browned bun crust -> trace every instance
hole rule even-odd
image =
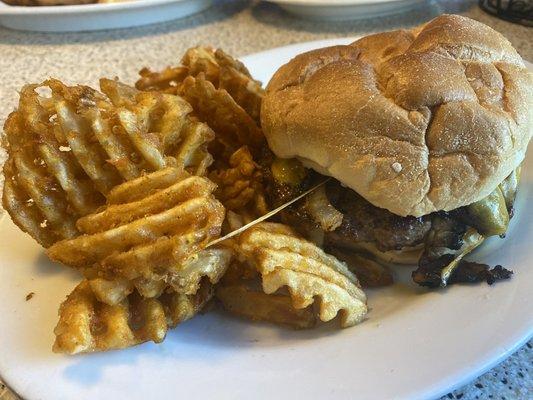
[[[322,174],[332,176],[361,195],[371,203],[399,215],[421,216],[439,210],[450,210],[469,204],[486,196],[523,160],[533,129],[533,81],[520,56],[503,36],[487,26],[462,16],[443,15],[418,28],[377,34],[363,38],[348,46],[335,46],[301,54],[279,69],[268,85],[261,112],[262,124],[270,146],[277,156],[285,158],[296,157]]]

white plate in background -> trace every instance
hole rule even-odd
[[[278,4],[279,6],[292,14],[305,18],[320,20],[336,21],[351,20],[381,16],[405,11],[420,3],[425,3],[427,0],[265,0],[269,2]]]
[[[133,27],[182,18],[201,11],[210,6],[213,0],[131,0],[117,3],[56,6],[27,7],[23,6],[10,6],[0,1],[0,25],[17,30],[51,32],[90,31],[108,29]]]
[[[325,399],[432,399],[468,382],[506,357],[531,337],[533,326],[533,228],[533,154],[530,150],[525,163],[516,208],[506,239],[493,238],[469,258],[494,265],[501,264],[514,270],[513,279],[495,284],[456,285],[440,291],[428,291],[412,284],[409,276],[412,268],[404,267],[396,271],[397,282],[393,287],[368,291],[370,311],[367,322],[344,331],[327,327],[316,330],[296,331],[241,320],[216,312],[201,315],[169,332],[167,339],[160,346],[150,343],[121,351],[71,357],[51,353],[59,304],[81,279],[74,272],[48,261],[39,246],[15,227],[6,215],[0,223],[0,376],[26,400],[98,399],[125,398],[136,400],[167,398],[218,399]],[[278,67],[300,52],[332,44],[349,43],[352,38],[299,44],[267,51],[242,58],[254,76],[266,82]],[[29,302],[24,299],[29,292],[36,293]]]

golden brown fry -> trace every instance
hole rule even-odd
[[[210,174],[210,178],[219,186],[215,193],[216,197],[220,200],[227,209],[252,218],[256,218],[265,214],[269,211],[265,198],[261,172],[258,166],[254,161],[247,147],[243,146],[230,156],[228,169],[217,170]]]
[[[168,67],[159,72],[154,72],[147,68],[143,68],[139,73],[141,77],[136,83],[135,85],[137,89],[145,91],[157,91],[172,94],[177,94],[178,87],[189,73],[189,69],[184,66],[178,66],[176,67]]]
[[[46,251],[50,258],[80,270],[90,278],[103,278],[107,280],[117,280],[122,285],[119,293],[127,293],[134,285],[143,295],[148,292],[157,294],[159,290],[153,288],[153,282],[162,281],[178,290],[188,293],[193,293],[201,277],[206,275],[215,283],[228,265],[230,256],[226,250],[208,249],[196,255],[211,240],[219,236],[225,212],[224,207],[211,195],[216,186],[205,178],[186,174],[173,168],[168,168],[123,184],[112,191],[111,198],[115,201],[97,213],[88,215],[78,220],[78,227],[84,234],[72,239],[57,242]],[[139,190],[143,195],[136,195],[134,190]],[[130,196],[124,196],[126,187]],[[130,283],[124,287],[124,280]]]
[[[294,308],[303,309],[313,304],[315,297],[319,299],[317,307],[320,320],[325,322],[335,318],[339,313],[341,327],[349,327],[361,322],[367,313],[366,296],[360,287],[356,277],[348,269],[345,264],[339,261],[334,257],[325,253],[315,245],[298,237],[290,227],[281,224],[269,223],[260,223],[241,234],[239,240],[240,256],[253,265],[261,276],[263,289],[266,294],[276,293],[280,288],[287,287]]]
[[[202,74],[217,87],[220,73],[220,66],[215,56],[215,50],[210,47],[205,47],[199,46],[197,47],[189,48],[181,59],[181,64],[187,68],[189,76],[197,76]]]
[[[176,268],[173,274],[157,280],[138,278],[132,280],[122,279],[116,279],[110,280],[102,278],[95,278],[89,280],[90,285],[93,292],[99,301],[111,305],[116,305],[136,289],[139,294],[145,298],[159,297],[164,290],[169,288],[178,293],[183,294],[194,294],[198,290],[203,279],[208,279],[210,283],[214,284],[218,283],[226,271],[232,258],[232,251],[227,248],[209,248],[201,251],[188,258]]]
[[[140,90],[175,94],[179,93],[180,86],[187,76],[197,77],[201,74],[217,88],[226,90],[236,103],[240,106],[258,123],[262,98],[264,94],[261,83],[253,79],[244,65],[240,62],[219,49],[215,50],[208,47],[196,47],[188,49],[181,61],[182,65],[175,67],[168,67],[158,73],[144,68],[138,73],[142,76],[136,83],[136,87]]]
[[[167,166],[175,166],[182,167],[193,174],[202,175],[210,164],[212,160],[207,150],[207,143],[214,138],[214,134],[208,126],[191,119],[188,115],[192,110],[190,105],[181,97],[153,92],[139,92],[132,88],[113,80],[103,79],[100,82],[103,92],[108,95],[117,108],[118,120],[123,133],[134,145],[148,165],[148,170],[157,170]],[[136,92],[125,95],[119,95],[127,90]],[[126,97],[131,99],[123,102]],[[124,162],[120,157],[119,161]]]
[[[261,291],[253,290],[243,282],[231,285],[221,285],[216,290],[216,296],[222,303],[225,309],[234,314],[256,321],[263,321],[290,326],[300,329],[313,327],[316,323],[316,319],[311,306],[301,309],[294,308],[290,296],[279,294],[266,294]]]
[[[207,282],[203,282],[199,290],[193,295],[180,294],[173,292],[166,292],[155,298],[143,298],[135,291],[114,306],[99,302],[88,281],[82,281],[62,304],[59,311],[59,321],[54,331],[56,338],[53,348],[53,352],[71,354],[110,350],[130,347],[147,341],[162,342],[168,330],[198,313],[211,297],[213,292],[212,285]]]
[[[189,69],[189,75],[196,77],[201,74],[217,88],[226,90],[236,103],[241,107],[259,124],[260,107],[264,91],[261,86],[261,83],[253,79],[244,65],[239,61],[233,58],[220,49],[214,50],[210,48],[200,47],[188,49],[181,63]]]
[[[102,79],[101,85],[108,97],[86,86],[70,87],[53,78],[40,85],[27,85],[21,91],[18,109],[6,120],[4,146],[10,156],[3,171],[7,180],[2,202],[15,223],[46,248],[58,240],[74,237],[79,234],[74,223],[81,216],[87,215],[105,203],[105,196],[121,182],[137,178],[144,173],[172,166],[181,167],[194,174],[203,175],[212,161],[206,145],[215,135],[208,126],[189,117],[192,108],[181,97],[156,93],[144,93],[115,81]]]
[[[265,139],[262,132],[251,116],[241,107],[236,103],[226,90],[220,89],[216,89],[214,85],[206,79],[204,75],[201,74],[196,77],[189,76],[184,80],[179,92],[192,106],[196,115],[203,121],[207,123],[216,133],[215,141],[222,145],[224,154],[228,157],[239,148],[244,145],[248,146],[252,152],[259,150],[265,143]]]

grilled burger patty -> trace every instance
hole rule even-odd
[[[352,243],[363,242],[372,242],[380,251],[399,250],[405,247],[417,246],[422,243],[431,227],[431,215],[420,217],[402,217],[380,208],[374,206],[352,190],[341,186],[339,182],[332,179],[326,185],[326,195],[333,206],[343,214],[342,224],[332,232],[325,232],[325,241],[331,245],[341,247],[351,247]],[[312,170],[305,170],[305,176],[299,182],[287,183],[275,178],[271,166],[273,161],[271,155],[265,155],[261,163],[263,171],[263,176],[267,197],[271,205],[277,207],[289,201],[325,178]],[[305,199],[285,209],[282,214],[282,219],[304,233],[320,227],[307,212]]]
[[[431,227],[431,215],[420,217],[404,217],[398,216],[386,210],[374,206],[352,190],[341,186],[337,181],[329,181],[326,188],[326,193],[333,206],[343,214],[342,224],[335,230],[327,235],[328,243],[348,248],[351,242],[373,242],[380,251],[399,250],[405,247],[413,247],[423,243],[426,236]]]

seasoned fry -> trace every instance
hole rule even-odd
[[[194,174],[203,175],[212,161],[206,145],[215,136],[208,126],[189,117],[192,108],[181,97],[156,93],[143,93],[115,81],[102,79],[101,85],[108,97],[86,86],[70,87],[53,78],[40,85],[28,85],[21,89],[19,107],[6,120],[4,146],[8,152],[9,158],[5,165],[6,189],[3,196],[3,205],[17,225],[46,248],[59,240],[73,237],[79,234],[74,222],[80,217],[89,214],[103,204],[108,193],[120,183],[136,178],[147,172],[173,166],[181,167]],[[41,94],[47,90],[49,95]]]
[[[182,65],[175,67],[168,67],[159,72],[154,72],[144,67],[139,73],[142,77],[137,81],[136,86],[139,90],[150,91],[156,91],[175,94],[179,93],[180,87],[187,76],[197,77],[201,74],[218,89],[222,89],[228,92],[235,102],[241,107],[258,123],[262,98],[264,94],[261,83],[253,79],[244,65],[224,52],[220,49],[215,50],[208,47],[196,47],[188,49],[181,61]]]
[[[135,85],[137,89],[145,91],[157,91],[172,94],[177,94],[178,86],[189,74],[189,68],[182,66],[175,67],[168,67],[159,72],[155,72],[145,67],[138,73],[141,77],[136,83]]]
[[[164,281],[179,291],[191,293],[201,277],[206,275],[217,281],[229,262],[229,254],[221,250],[209,249],[197,254],[209,241],[219,236],[225,212],[223,206],[211,195],[216,186],[205,178],[191,175],[171,167],[125,183],[114,189],[110,196],[115,201],[97,213],[85,216],[78,221],[77,226],[84,234],[72,239],[58,242],[49,248],[47,253],[50,258],[80,270],[89,278],[100,278],[130,282],[129,288],[122,289],[123,294],[131,290],[131,284],[144,294],[151,292],[157,294],[159,290],[145,289],[146,285],[152,285],[156,281]],[[135,191],[140,189],[142,196],[135,195]],[[129,197],[123,194],[129,189]],[[215,265],[222,269],[213,270]]]
[[[261,103],[264,92],[260,83],[252,78],[249,72],[241,62],[233,58],[220,49],[214,50],[210,48],[200,47],[196,47],[188,50],[182,60],[182,64],[188,67],[190,75],[196,77],[202,74],[218,89],[223,89],[227,91],[236,103],[240,106],[258,123]]]
[[[174,291],[181,294],[194,294],[198,289],[202,280],[206,278],[213,284],[217,284],[226,271],[232,257],[232,251],[227,248],[211,248],[205,249],[190,257],[180,264],[176,266],[175,270],[172,274],[157,280],[152,279],[138,278],[131,280],[119,278],[111,280],[102,278],[88,279],[92,289],[99,301],[111,305],[117,304],[136,289],[139,294],[145,298],[149,298],[158,297],[165,289],[170,288]]]
[[[110,305],[99,302],[88,281],[83,281],[74,290],[63,303],[59,310],[59,321],[54,331],[56,338],[53,348],[53,352],[72,354],[92,352],[126,348],[148,341],[159,343],[164,339],[168,330],[197,314],[212,296],[213,290],[210,283],[204,282],[198,291],[193,295],[179,294],[175,292],[166,292],[155,298],[144,299],[136,291],[130,294],[116,305]]]
[[[298,237],[291,228],[281,224],[269,223],[261,223],[244,232],[239,239],[240,258],[244,259],[254,267],[261,276],[263,290],[267,294],[276,293],[280,288],[287,287],[294,309],[304,309],[314,303],[315,296],[320,299],[317,305],[318,318],[324,322],[329,321],[340,314],[340,327],[347,327],[352,326],[362,321],[367,312],[366,297],[359,285],[357,278],[348,269],[344,263],[329,255],[313,244]]]
[[[102,79],[100,83],[103,91],[118,108],[117,112],[119,121],[124,133],[139,151],[149,166],[148,170],[157,170],[167,166],[175,166],[182,167],[194,174],[199,175],[203,174],[212,161],[211,157],[207,151],[207,143],[214,138],[214,133],[205,125],[190,118],[191,107],[182,97],[150,92],[139,92],[132,88],[112,80]],[[123,101],[133,96],[134,100]],[[126,96],[122,93],[129,91]]]
[[[256,218],[265,214],[269,211],[265,198],[264,189],[262,183],[262,175],[258,166],[254,161],[247,147],[243,146],[230,156],[228,169],[217,170],[210,174],[210,178],[219,186],[215,193],[216,197],[220,200],[227,209],[252,218]]]
[[[205,75],[201,74],[196,77],[188,76],[180,87],[179,94],[183,96],[192,106],[196,114],[200,119],[208,124],[216,133],[216,141],[220,143],[227,158],[240,147],[244,145],[248,146],[253,153],[264,145],[265,140],[262,132],[251,116],[241,107],[237,104],[227,91],[220,89],[216,89],[214,85],[203,76]]]

